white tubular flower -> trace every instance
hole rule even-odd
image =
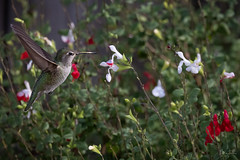
[[[154,87],[154,89],[152,91],[153,96],[161,98],[165,96],[165,92],[163,88],[160,80],[158,80],[158,83],[156,87]]]
[[[112,69],[115,73],[119,68],[118,66],[114,64],[114,58],[116,55],[117,59],[122,59],[123,57],[123,55],[119,52],[117,50],[115,46],[114,45],[110,45],[109,47],[112,52],[114,52],[113,56],[112,54],[112,59],[111,59],[106,62],[102,62],[101,61],[100,66],[107,67],[109,67],[108,72],[106,75],[106,79],[109,83],[110,82],[112,78],[110,73],[110,69]]]
[[[235,77],[235,76],[234,72],[229,72],[231,73],[225,72],[224,73],[224,79],[231,79]]]
[[[183,59],[184,64],[187,66],[191,64],[191,62],[185,58],[183,52],[177,51],[179,52],[176,52],[177,55],[182,59]]]
[[[113,53],[112,59],[113,59],[115,55],[117,58],[118,59],[122,59],[123,57],[121,53],[119,52],[118,51],[114,45],[110,45],[109,47],[111,51],[115,53],[114,55]]]
[[[111,69],[115,72],[120,68],[118,66],[114,64],[112,60],[108,60],[107,62],[102,62],[101,61],[100,66],[106,67],[110,67],[108,69],[108,73],[106,75],[106,79],[109,83],[110,82],[112,78],[110,73],[110,69]]]
[[[71,22],[69,31],[67,36],[61,36],[61,38],[63,42],[69,44],[70,43],[74,43],[75,40],[73,34],[73,30],[75,27],[74,23],[72,22]]]
[[[181,61],[180,62],[178,66],[178,73],[180,74],[182,71],[182,65],[185,64],[187,66],[186,71],[190,72],[194,74],[198,74],[201,68],[202,67],[198,65],[201,63],[201,57],[199,53],[197,55],[197,59],[193,61],[195,62],[191,62],[184,57],[183,53],[179,51],[180,52],[176,52],[176,54],[183,60]]]

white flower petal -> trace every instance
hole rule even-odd
[[[152,94],[156,97],[157,97],[161,98],[165,96],[165,92],[163,88],[158,86],[157,86],[152,90]]]
[[[113,64],[113,66],[111,68],[115,73],[119,68],[117,65]]]
[[[26,87],[27,90],[31,91],[30,85],[28,81],[24,81],[24,83]]]
[[[106,79],[109,83],[110,82],[112,78],[110,73],[109,73],[107,74],[106,75]]]
[[[182,66],[184,62],[183,60],[181,61],[180,62],[178,66],[178,73],[179,75],[182,71]]]
[[[61,36],[61,38],[64,43],[68,43],[69,41],[68,36]]]
[[[31,90],[25,89],[21,91],[23,92],[25,97],[28,98],[26,97],[30,97],[31,93]]]
[[[112,52],[118,52],[115,46],[114,45],[110,45],[109,47]]]
[[[114,45],[110,45],[109,47],[111,51],[115,53],[112,57],[113,60],[114,55],[115,57],[116,55],[117,59],[122,59],[123,57],[121,53],[119,52],[118,51]]]
[[[201,56],[198,52],[197,57],[197,58],[194,62],[194,63],[198,63],[197,64],[201,62]]]
[[[123,57],[121,53],[117,52],[116,51],[114,55],[113,56],[113,57],[116,56],[118,60],[119,59],[122,59]]]
[[[69,44],[70,43],[74,43],[75,40],[74,39],[73,33],[71,28],[68,33]]]
[[[185,60],[187,59],[185,58],[183,52],[179,51],[175,53],[182,59]]]
[[[92,150],[96,147],[92,146],[89,146],[88,149],[90,150]]]
[[[165,96],[165,92],[163,88],[160,80],[158,80],[158,85],[155,87],[154,88],[152,91],[152,94],[156,97],[157,97],[161,98]]]
[[[231,73],[225,72],[224,71],[224,75],[226,79],[230,79],[235,77],[235,76],[234,72],[229,72]]]
[[[27,65],[27,70],[30,70],[32,66],[33,61],[31,59]]]
[[[106,62],[102,62],[101,61],[100,66],[107,67],[109,66]]]
[[[191,64],[191,62],[185,58],[183,52],[178,51],[178,52],[175,53],[183,60],[185,65],[187,66]]]
[[[200,66],[195,63],[194,63],[190,65],[186,68],[186,71],[190,72],[194,74],[198,74],[201,68],[201,66]]]
[[[74,29],[75,27],[75,25],[72,21],[70,24],[70,29]]]
[[[24,96],[24,92],[22,91],[21,91],[17,93],[17,96],[20,97]]]
[[[192,64],[190,61],[185,59],[186,60],[183,60],[185,65],[188,66]]]

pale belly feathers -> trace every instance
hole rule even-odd
[[[49,82],[44,91],[44,93],[47,93],[52,92],[60,85],[64,82],[70,73],[71,71],[71,66],[67,67],[64,67],[58,66],[57,71],[53,73],[52,72],[51,79],[50,78]]]

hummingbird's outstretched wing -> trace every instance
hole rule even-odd
[[[28,53],[30,57],[37,66],[42,70],[49,70],[51,71],[57,68],[58,65],[54,62],[52,56],[43,49],[32,40],[27,34],[23,28],[23,27],[11,24],[11,27],[21,42],[25,49]]]

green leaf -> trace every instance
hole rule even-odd
[[[199,88],[196,88],[192,89],[192,90],[189,94],[189,102],[190,104],[193,103],[197,102],[198,98],[197,97],[200,91],[200,89]]]
[[[182,97],[184,95],[184,91],[181,87],[180,89],[175,89],[172,94],[176,97]]]
[[[127,66],[118,64],[116,65],[120,68],[117,70],[117,72],[125,70],[133,68],[131,66]]]
[[[132,120],[136,123],[139,124],[139,123],[135,117],[133,115],[131,110],[129,110],[129,115],[126,115],[126,117]]]
[[[84,117],[84,112],[83,109],[80,113],[80,115],[79,113],[77,118],[79,118],[83,119]]]
[[[61,35],[63,35],[67,36],[69,31],[68,29],[62,29],[57,32]]]
[[[66,139],[73,139],[73,133],[71,132],[69,133],[68,133],[63,136],[65,140]]]
[[[43,130],[48,130],[49,126],[49,123],[47,122],[45,122],[43,126]]]

